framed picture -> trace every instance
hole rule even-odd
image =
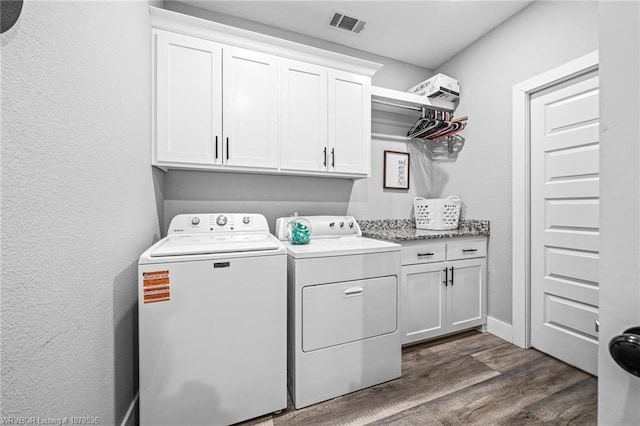
[[[409,165],[410,154],[406,152],[388,151],[384,150],[384,157],[383,188],[396,189],[409,189],[409,175],[410,163]]]

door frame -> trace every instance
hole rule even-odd
[[[514,85],[512,95],[513,106],[512,111],[512,343],[523,348],[529,348],[531,344],[531,321],[530,302],[531,288],[530,275],[531,271],[530,262],[531,243],[530,208],[531,185],[530,178],[530,101],[532,94],[549,87],[598,69],[599,63],[598,50],[543,73],[521,83]]]

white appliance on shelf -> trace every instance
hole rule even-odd
[[[138,279],[140,406],[140,425],[226,425],[287,408],[286,375],[286,251],[281,242],[270,234],[266,219],[261,214],[185,214],[176,216],[171,222],[167,237],[157,242],[140,256]]]
[[[397,378],[401,377],[401,337],[398,324],[399,279],[401,275],[401,262],[400,245],[363,237],[356,220],[348,216],[303,216],[311,225],[311,242],[306,245],[293,245],[285,241],[288,257],[288,384],[291,398],[297,409]],[[289,240],[289,222],[299,217],[283,217],[276,221],[276,235],[282,240]]]

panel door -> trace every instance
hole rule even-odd
[[[329,121],[329,149],[328,158],[329,170],[342,173],[368,175],[370,171],[371,129],[371,82],[369,77],[362,76],[334,70],[329,70],[329,103],[328,107]]]
[[[224,80],[223,84],[224,94],[223,104],[224,110],[223,124],[224,128],[223,161],[226,165],[265,168],[277,168],[278,164],[278,57],[240,48],[224,46]]]
[[[598,319],[599,205],[599,92],[597,74],[577,78],[557,88],[552,88],[532,99],[531,104],[531,342],[533,347],[593,374],[597,374],[597,353],[598,339],[594,323]]]
[[[281,100],[281,133],[280,164],[282,169],[291,170],[318,171],[327,170],[327,95],[327,69],[323,67],[296,61],[282,60],[280,70]]]
[[[155,50],[155,127],[155,153],[154,163],[171,162],[195,164],[220,164],[220,152],[216,142],[222,135],[222,47],[214,42],[164,31],[156,30],[154,34]]]
[[[396,332],[398,320],[398,305],[397,300],[398,288],[396,276],[383,277],[304,287],[302,291],[302,348],[304,352],[308,352],[382,335]]]
[[[448,271],[447,276],[448,280],[447,293],[447,332],[455,332],[486,323],[486,258],[479,258],[447,262]]]
[[[445,285],[443,281],[443,276],[444,263],[436,263],[432,264],[420,264],[402,267],[401,286],[401,320],[402,344],[406,344],[437,336],[446,333],[445,314]]]

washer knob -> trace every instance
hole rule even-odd
[[[191,224],[194,225],[198,225],[200,222],[200,218],[198,217],[193,217],[191,221]]]
[[[217,225],[222,226],[226,225],[227,223],[227,217],[223,215],[219,215],[216,219],[216,221]]]
[[[250,216],[246,216],[242,218],[244,219],[242,220],[244,224],[249,224],[251,219]]]
[[[349,223],[349,228],[352,229],[354,228],[354,223],[352,222]]]
[[[340,222],[339,224],[340,228],[343,228],[344,226],[344,222]]]

